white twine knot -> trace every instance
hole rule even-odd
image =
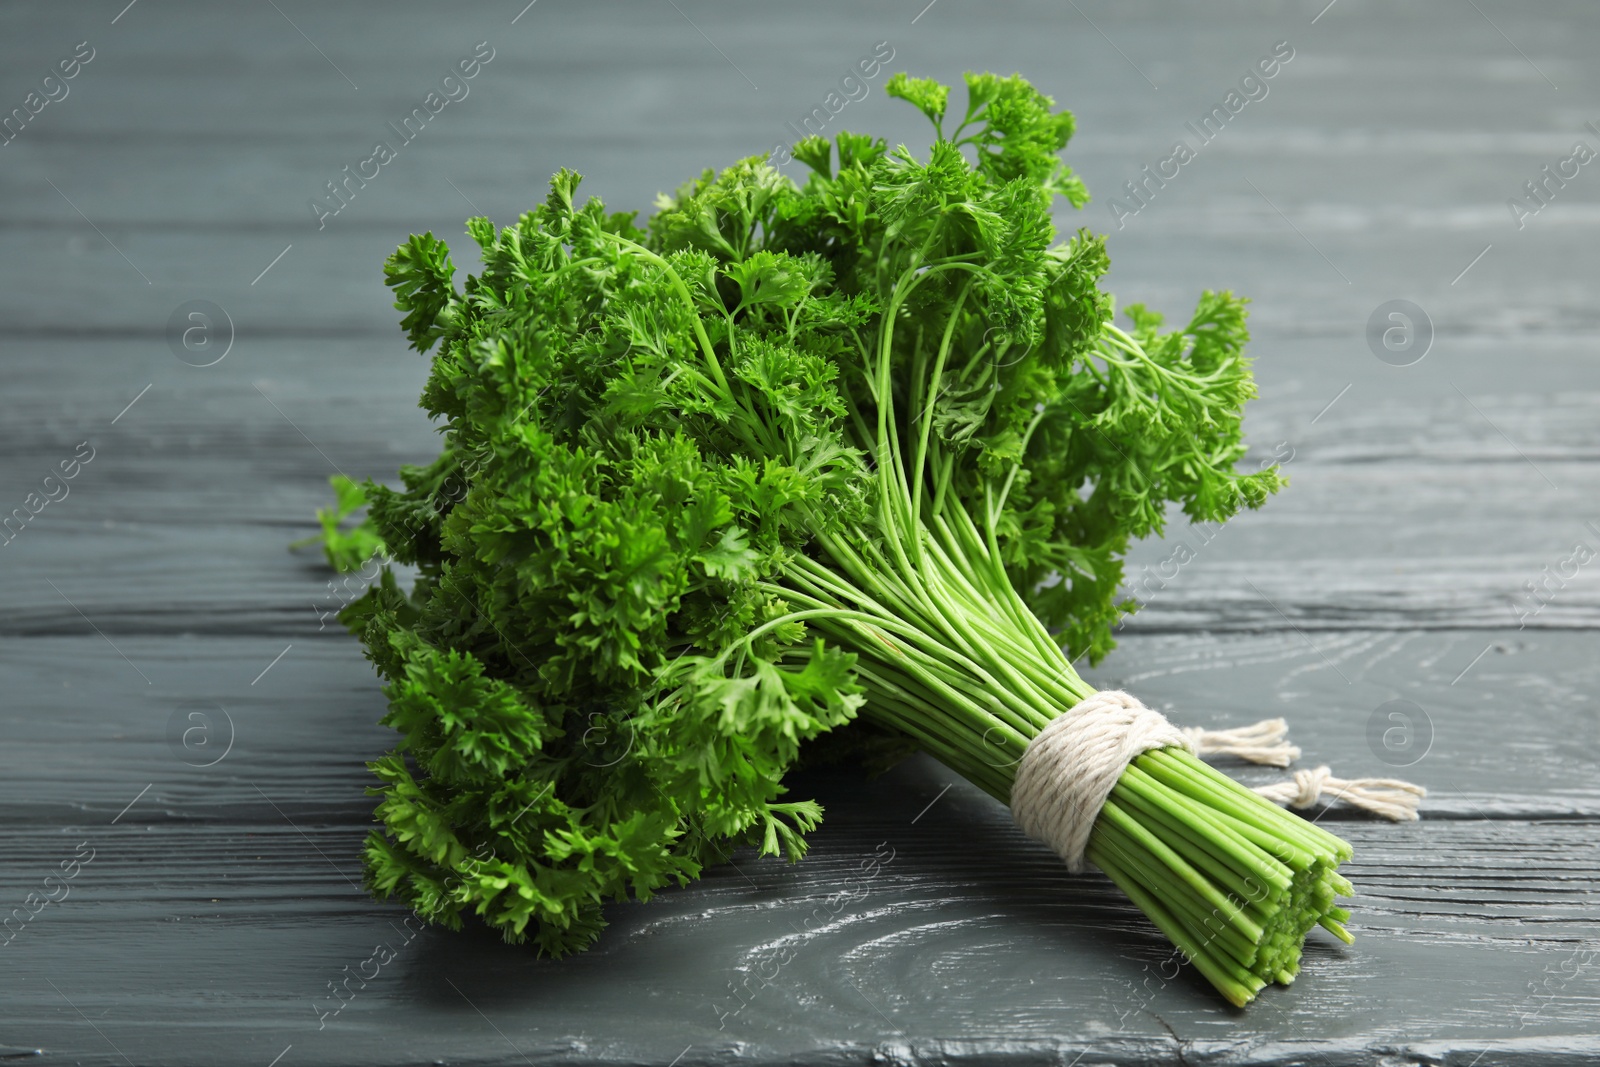
[[[1077,874],[1085,868],[1084,853],[1096,818],[1128,762],[1148,749],[1166,747],[1192,749],[1190,740],[1164,717],[1125,692],[1109,690],[1095,693],[1049,723],[1028,745],[1019,763],[1011,794],[1012,816],[1026,834],[1051,846],[1066,862],[1069,870]]]
[[[1324,794],[1393,821],[1412,821],[1418,819],[1417,810],[1420,800],[1427,793],[1423,787],[1400,780],[1383,778],[1340,779],[1332,775],[1329,767],[1322,766],[1311,770],[1297,770],[1292,779],[1255,788],[1255,792],[1276,803],[1305,808],[1315,804]]]
[[[1010,801],[1014,820],[1026,834],[1052,847],[1076,874],[1086,867],[1084,855],[1096,819],[1127,764],[1146,750],[1165,747],[1183,748],[1199,755],[1230,754],[1258,763],[1282,767],[1300,755],[1300,749],[1287,741],[1287,724],[1280,718],[1228,730],[1181,729],[1125,691],[1107,690],[1091,695],[1054,720],[1031,740],[1018,764]],[[1293,778],[1254,790],[1272,802],[1305,809],[1326,795],[1393,821],[1416,820],[1419,801],[1427,792],[1422,787],[1396,779],[1338,779],[1326,766],[1296,771]]]
[[[1229,755],[1238,757],[1253,763],[1283,768],[1301,756],[1301,749],[1287,741],[1288,726],[1284,719],[1276,718],[1261,721],[1248,726],[1219,730],[1213,730],[1200,727],[1186,727],[1181,730],[1190,743],[1190,749],[1200,756]]]

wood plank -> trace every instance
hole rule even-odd
[[[285,609],[277,629],[225,637],[191,616],[192,632],[142,636],[135,632],[149,615],[124,620],[84,603],[101,636],[79,617],[58,636],[9,637],[0,653],[0,666],[17,696],[0,716],[8,740],[0,765],[9,785],[0,795],[0,809],[21,823],[70,820],[87,811],[112,815],[146,784],[173,772],[205,791],[222,811],[250,811],[262,804],[250,780],[289,786],[346,818],[366,817],[364,762],[385,752],[393,736],[377,725],[384,701],[357,644],[330,626],[320,634],[311,608]],[[1600,804],[1593,768],[1600,760],[1591,636],[1557,632],[1519,643],[1504,633],[1456,687],[1448,681],[1479,649],[1480,634],[1404,634],[1381,630],[1316,636],[1321,652],[1310,650],[1297,634],[1137,635],[1087,678],[1101,688],[1125,687],[1181,724],[1224,727],[1284,716],[1307,767],[1328,763],[1341,777],[1403,776],[1431,789],[1423,811],[1436,819],[1598,817]],[[229,718],[237,741],[225,774],[187,775],[192,754],[175,748],[169,725],[190,710],[204,714],[199,725],[216,731],[219,752]],[[1282,772],[1229,764],[1229,772],[1253,785],[1281,779]],[[1387,718],[1396,698],[1414,724]],[[1382,734],[1398,724],[1416,731],[1410,738]],[[70,763],[59,752],[64,736],[74,744]]]
[[[1149,605],[1127,628],[1235,630],[1383,628],[1475,629],[1593,627],[1600,617],[1590,566],[1534,601],[1524,587],[1561,566],[1579,541],[1600,551],[1591,425],[1600,414],[1600,389],[1558,391],[1557,381],[1600,384],[1573,344],[1552,345],[1515,387],[1493,391],[1498,349],[1486,342],[1463,348],[1436,378],[1392,384],[1374,375],[1313,423],[1341,382],[1308,363],[1287,375],[1275,359],[1298,342],[1268,330],[1262,338],[1264,394],[1251,408],[1252,464],[1287,456],[1291,486],[1259,513],[1246,513],[1218,530],[1192,529],[1176,514],[1168,536],[1136,547],[1129,561],[1130,591]],[[82,594],[116,614],[135,611],[150,625],[181,630],[193,625],[152,602],[148,582],[175,589],[182,573],[200,577],[183,594],[214,626],[256,626],[258,605],[273,614],[306,612],[306,586],[324,587],[328,577],[292,568],[279,549],[309,531],[311,511],[327,502],[326,478],[337,470],[392,481],[400,463],[427,461],[438,443],[415,402],[427,363],[396,339],[257,339],[241,336],[234,351],[213,368],[178,363],[160,342],[34,341],[39,360],[0,368],[0,446],[8,457],[5,514],[21,506],[43,476],[85,440],[97,451],[65,501],[47,506],[3,551],[29,562],[0,576],[15,613],[0,620],[0,633],[56,627],[77,615],[31,571],[56,576],[78,556],[118,560]]]
[[[1553,278],[1543,263],[1592,263],[1600,186],[1575,182],[1527,228],[1517,231],[1504,201],[1583,132],[1582,119],[1564,106],[1590,84],[1582,36],[1562,27],[1592,24],[1592,13],[1569,3],[1522,15],[1520,33],[1539,65],[1523,64],[1484,20],[1459,18],[1447,4],[1420,4],[1375,41],[1364,9],[1347,1],[1349,11],[1311,25],[1284,6],[1231,8],[1174,46],[1170,24],[1154,8],[1117,8],[1123,53],[1138,55],[1159,93],[1074,11],[1036,2],[1012,9],[1035,33],[950,4],[913,27],[886,14],[824,4],[815,19],[739,19],[725,5],[703,4],[726,53],[759,62],[764,89],[752,92],[682,17],[649,4],[614,5],[607,20],[547,7],[503,28],[486,14],[466,22],[409,4],[384,38],[381,60],[361,49],[370,32],[356,7],[286,8],[308,23],[365,87],[356,93],[274,11],[132,14],[106,39],[98,25],[11,12],[7,70],[40,66],[82,33],[106,43],[69,95],[8,146],[0,227],[16,259],[53,277],[80,272],[104,288],[87,310],[63,293],[0,285],[8,321],[38,333],[110,323],[153,331],[179,300],[208,291],[252,325],[388,329],[386,303],[372,298],[380,259],[411,228],[457,237],[469,203],[505,222],[542,196],[544,177],[562,165],[590,175],[588,187],[617,207],[641,208],[705,166],[767,150],[874,41],[889,40],[899,63],[954,79],[963,68],[1023,69],[1079,115],[1081,132],[1068,153],[1100,197],[1086,214],[1061,220],[1107,230],[1124,183],[1161,157],[1275,40],[1291,40],[1297,57],[1180,178],[1117,233],[1118,286],[1167,307],[1185,302],[1199,284],[1230,285],[1256,295],[1263,320],[1358,333],[1377,302],[1404,291],[1457,330],[1591,325],[1578,269]],[[320,232],[305,203],[479,35],[504,44],[475,88]],[[878,87],[838,119],[918,146],[926,140],[920,119]],[[44,179],[55,181],[156,284],[148,287]],[[267,290],[247,284],[287,243],[299,242]],[[229,77],[262,80],[271,92],[195,91]],[[1462,288],[1448,283],[1490,241],[1498,246]],[[539,130],[506,151],[506,131]],[[1537,70],[1566,84],[1568,96],[1548,90]],[[626,47],[627,63],[588,60]],[[1418,53],[1407,34],[1425,32],[1431,49]],[[151,63],[150,56],[182,54],[186,63]],[[73,166],[89,151],[107,167]],[[1396,92],[1394,64],[1403,63],[1405,91]],[[618,24],[637,34],[619,45]]]
[[[1160,936],[1100,876],[1069,877],[1049,852],[1023,838],[1000,807],[960,781],[923,759],[868,784],[846,775],[812,774],[799,783],[830,811],[809,858],[797,866],[743,856],[687,889],[609,911],[614,924],[594,951],[556,963],[501,945],[492,933],[428,930],[402,945],[402,909],[371,904],[348,880],[364,823],[354,803],[332,809],[287,770],[267,771],[242,747],[204,787],[170,773],[114,827],[104,807],[9,830],[5,899],[20,898],[84,840],[96,851],[65,900],[42,911],[6,948],[7,1041],[88,1063],[120,1062],[111,1044],[135,1062],[202,1063],[235,1057],[265,1062],[291,1042],[297,1063],[513,1062],[508,1043],[540,1063],[664,1063],[692,1044],[699,1062],[855,1062],[876,1055],[916,1062],[1064,1059],[1165,1058],[1180,1041],[1185,1054],[1255,1064],[1296,1057],[1375,1065],[1391,1054],[1465,1062],[1485,1047],[1530,1063],[1572,1062],[1600,1051],[1591,1029],[1597,993],[1592,911],[1600,883],[1600,850],[1591,821],[1465,820],[1394,826],[1342,821],[1336,828],[1357,845],[1355,947],[1313,937],[1301,979],[1244,1012],[1222,1011],[1208,988],[1186,969],[1174,972]],[[319,1031],[317,1011],[336,1006],[326,987],[387,941],[399,958]],[[275,805],[238,799],[243,776],[263,784]],[[65,1005],[66,996],[98,1026],[97,1034]]]

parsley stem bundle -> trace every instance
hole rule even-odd
[[[401,469],[402,487],[340,485],[340,508],[322,516],[328,559],[351,570],[374,545],[417,572],[408,591],[391,571],[342,613],[384,680],[397,747],[372,763],[378,822],[364,850],[367,886],[453,928],[469,915],[553,955],[586,948],[605,927],[604,905],[686,882],[742,844],[798,860],[823,812],[814,801],[786,799],[785,776],[808,747],[874,765],[921,748],[1008,804],[1029,744],[1094,694],[1071,663],[1110,652],[1127,545],[1163,530],[1169,504],[1210,522],[1262,504],[1283,482],[1275,468],[1240,474],[1242,407],[1253,394],[1242,299],[1207,290],[1183,327],[1135,303],[1115,326],[1103,239],[1082,231],[1059,245],[1049,212],[1057,198],[1081,207],[1088,192],[1059,158],[1074,121],[1019,76],[967,75],[968,110],[946,134],[947,87],[897,74],[884,88],[928,115],[938,135],[926,160],[855,133],[800,141],[793,154],[814,171],[802,187],[755,158],[701,177],[661,201],[645,227],[576,196],[578,175],[558,172],[546,202],[499,231],[483,217],[467,222],[483,264],[458,290],[448,248],[430,234],[412,237],[385,265],[407,336],[433,363],[420,403],[440,424],[444,445],[432,464]],[[1088,834],[1087,859],[1099,866],[1229,1000],[1242,1005],[1269,981],[1289,981],[1312,925],[1341,937],[1344,843],[1253,795],[1177,748],[1154,748],[1126,765]],[[340,525],[363,502],[370,514],[351,531]]]
[[[948,516],[917,529],[903,553],[848,548],[848,540],[823,540],[832,568],[802,557],[787,572],[785,598],[803,609],[810,625],[854,652],[868,698],[864,714],[904,734],[1000,801],[1009,803],[1013,773],[1030,741],[1058,715],[1093,693],[999,570],[969,518],[946,496]],[[1243,1007],[1270,981],[1290,983],[1298,971],[1301,942],[1317,924],[1349,943],[1335,897],[1353,892],[1335,868],[1352,854],[1346,842],[1267,801],[1179,748],[1147,751],[1126,768],[1095,824],[1087,854],[1230,1002]],[[921,558],[925,567],[913,574],[898,574],[890,557]],[[968,533],[964,540],[953,536],[951,525]]]

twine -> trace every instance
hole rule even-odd
[[[1149,748],[1177,747],[1199,755],[1234,755],[1259,764],[1284,767],[1302,753],[1287,740],[1287,724],[1280,718],[1226,730],[1175,727],[1164,716],[1123,691],[1107,690],[1093,694],[1051,722],[1029,743],[1018,765],[1011,795],[1012,815],[1022,831],[1056,850],[1075,874],[1085,869],[1084,853],[1096,819],[1127,764]],[[1339,779],[1326,766],[1296,772],[1292,779],[1256,788],[1256,792],[1272,802],[1305,809],[1325,795],[1393,821],[1416,820],[1418,803],[1426,792],[1422,787],[1395,779]]]
[[[1298,770],[1292,779],[1255,788],[1255,792],[1276,803],[1301,808],[1309,807],[1325,795],[1394,821],[1413,821],[1418,819],[1417,808],[1426,791],[1423,787],[1400,780],[1383,778],[1341,779],[1332,775],[1329,767],[1323,766],[1310,770]]]
[[[1163,747],[1192,748],[1189,739],[1163,716],[1124,692],[1109,689],[1090,696],[1051,722],[1029,743],[1018,766],[1011,797],[1012,816],[1025,833],[1053,847],[1074,874],[1084,870],[1084,854],[1093,824],[1126,765],[1145,750]]]
[[[1220,730],[1212,730],[1200,727],[1186,727],[1181,730],[1189,740],[1191,749],[1197,756],[1228,755],[1239,757],[1253,763],[1285,768],[1301,755],[1301,749],[1287,741],[1287,723],[1282,717],[1258,722],[1249,726]]]

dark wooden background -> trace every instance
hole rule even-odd
[[[81,40],[95,57],[0,153],[0,515],[19,507],[86,440],[94,458],[0,553],[0,909],[30,909],[73,856],[94,855],[0,950],[0,1056],[89,1064],[1041,1063],[1578,1064],[1600,1059],[1600,731],[1596,559],[1560,583],[1520,629],[1517,596],[1582,544],[1600,550],[1600,376],[1595,352],[1600,164],[1586,166],[1519,230],[1505,202],[1580,141],[1600,149],[1599,14],[1591,5],[1478,2],[985,3],[721,3],[382,3],[95,1],[0,6],[0,114],[18,106]],[[339,601],[316,557],[289,553],[336,468],[360,479],[430,456],[433,432],[414,404],[424,365],[400,340],[378,264],[410,232],[430,228],[458,243],[467,214],[509,221],[566,165],[615,208],[640,208],[702,167],[765,151],[880,40],[896,50],[890,67],[955,80],[964,68],[1022,71],[1079,116],[1070,156],[1098,199],[1065,225],[1111,231],[1118,295],[1182,313],[1203,286],[1252,295],[1261,396],[1249,416],[1256,457],[1290,456],[1291,489],[1207,539],[1179,524],[1135,558],[1155,568],[1183,538],[1194,553],[1092,678],[1132,688],[1182,722],[1224,726],[1284,714],[1308,757],[1347,775],[1402,773],[1430,788],[1424,821],[1400,827],[1327,814],[1356,845],[1354,948],[1314,936],[1300,981],[1234,1012],[1187,970],[1174,976],[1159,936],[1100,877],[1071,878],[995,804],[924,759],[873,782],[820,774],[805,783],[829,809],[810,858],[798,867],[742,856],[687,890],[612,910],[613,927],[590,954],[553,964],[480,932],[403,934],[403,912],[359,891],[357,849],[371,816],[363,762],[387,748],[380,693],[354,642],[323,618]],[[1119,232],[1107,204],[1280,40],[1295,54],[1258,99]],[[321,231],[306,204],[482,40],[495,54],[470,87]],[[232,319],[232,349],[209,368],[175,359],[166,322],[187,300],[212,300]],[[1380,362],[1364,336],[1373,309],[1396,298],[1426,309],[1432,348],[1411,367]],[[881,76],[836,124],[925,145],[920,117],[881,94]],[[381,942],[396,955],[336,1016],[328,985],[358,971]],[[1415,733],[1383,744],[1368,729],[1392,699],[1412,701]],[[835,912],[827,900],[879,846],[893,861]]]

